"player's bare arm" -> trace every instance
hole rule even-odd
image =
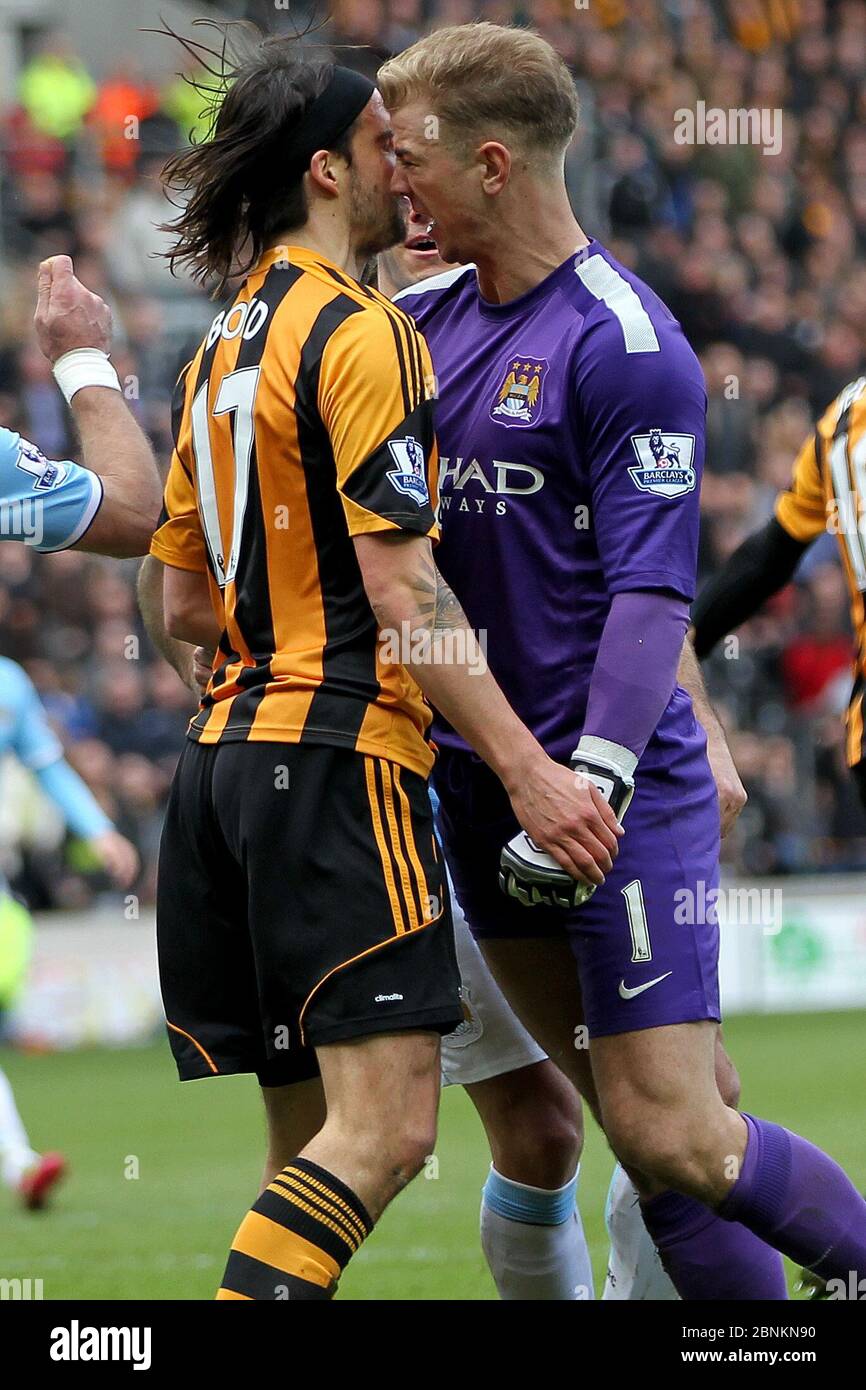
[[[170,565],[163,565],[163,598],[165,631],[169,639],[194,647],[198,646],[216,648],[222,630],[215,615],[205,574],[199,571],[177,569]]]
[[[571,771],[550,759],[512,710],[485,664],[476,638],[455,595],[437,572],[429,539],[404,534],[357,535],[354,542],[366,590],[380,629],[409,634],[403,653],[404,661],[428,698],[489,765],[506,787],[518,820],[535,843],[551,854],[562,868],[582,882],[601,884],[615,857],[620,830],[613,811],[594,786],[578,784]],[[445,632],[465,631],[463,643],[452,643],[447,660],[442,660],[441,646]],[[462,661],[451,659],[459,651]]]
[[[123,558],[145,554],[157,522],[161,494],[160,481],[150,444],[126,404],[108,357],[111,344],[111,313],[105,302],[76,279],[70,257],[57,255],[40,264],[35,329],[40,349],[55,369],[56,378],[67,396],[81,442],[84,466],[100,477],[103,490],[102,506],[76,548]]]
[[[710,701],[692,642],[688,639],[684,643],[677,675],[678,682],[691,696],[695,715],[707,734],[707,752],[719,799],[721,836],[727,836],[747,802],[747,794],[738,774],[724,731]]]
[[[172,637],[166,630],[164,608],[164,565],[155,556],[149,555],[143,559],[137,578],[137,598],[144,625],[155,647],[174,669],[188,688],[198,696],[199,690],[194,671],[194,656],[196,649],[195,644]]]

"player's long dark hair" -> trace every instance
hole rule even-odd
[[[190,82],[202,96],[203,108],[213,116],[209,138],[170,159],[162,176],[167,189],[182,195],[180,216],[160,228],[174,234],[176,240],[165,254],[172,270],[185,266],[198,281],[213,282],[214,298],[223,294],[230,278],[247,274],[276,234],[303,226],[308,216],[301,175],[287,182],[280,177],[281,149],[309,106],[331,80],[333,64],[302,61],[297,57],[297,36],[264,38],[254,26],[244,23],[215,26],[223,32],[222,50],[215,50],[164,29],[204,66],[205,75]],[[334,150],[350,160],[351,127],[334,143]],[[229,30],[233,41],[247,41],[241,56],[228,52]]]

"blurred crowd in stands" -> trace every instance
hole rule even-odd
[[[701,573],[704,578],[770,511],[775,493],[787,483],[797,450],[832,397],[863,369],[866,298],[866,7],[861,0],[500,0],[332,0],[328,22],[305,40],[368,72],[433,26],[476,18],[531,23],[554,43],[573,70],[582,104],[581,128],[568,157],[568,175],[578,219],[659,292],[682,323],[705,368],[710,396]],[[158,181],[165,157],[205,128],[193,65],[159,86],[147,78],[148,43],[100,76],[57,34],[37,45],[20,74],[16,103],[2,111],[2,177],[0,181],[0,422],[28,435],[53,457],[75,456],[69,417],[30,333],[36,265],[45,254],[71,253],[80,277],[112,303],[117,335],[115,361],[131,402],[164,464],[170,448],[170,394],[177,370],[215,310],[204,294],[154,255],[167,241],[155,226],[172,213]],[[827,535],[810,551],[791,587],[708,664],[709,683],[726,720],[751,800],[726,851],[728,861],[750,873],[866,868],[866,823],[844,771],[841,720],[849,689],[851,640],[835,538]],[[22,546],[4,544],[0,586],[0,651],[24,663],[35,681],[76,765],[145,859],[139,894],[150,897],[162,804],[190,710],[190,696],[142,635],[134,598],[135,567],[72,554],[41,558]],[[675,112],[709,107],[784,110],[781,147],[677,143]],[[13,864],[35,903],[84,901],[90,888],[76,872],[70,846],[41,845],[38,834]],[[281,7],[252,1],[223,8],[280,31],[321,16],[314,5]]]

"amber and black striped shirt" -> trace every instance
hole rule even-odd
[[[224,628],[210,684],[189,729],[190,738],[206,743],[247,740],[326,743],[388,758],[426,776],[434,759],[426,737],[431,715],[418,685],[404,667],[381,661],[376,622],[364,589],[352,539],[357,534],[401,530],[436,537],[438,459],[432,418],[433,372],[427,346],[410,319],[372,288],[363,287],[327,259],[302,247],[283,246],[267,252],[227,312],[220,314],[178,383],[174,406],[174,449],[152,553],[168,566],[207,573],[218,621]]]
[[[866,755],[864,732],[864,698],[866,694],[866,376],[847,385],[822,416],[813,435],[806,439],[796,460],[791,488],[778,496],[775,509],[777,520],[795,540],[808,543],[827,531],[837,536],[850,595],[851,619],[856,641],[853,691],[846,718],[846,750],[849,766],[856,766]]]

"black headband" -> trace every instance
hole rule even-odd
[[[313,154],[320,149],[328,149],[353,123],[367,104],[376,89],[375,84],[359,72],[340,66],[335,66],[331,80],[325,89],[310,105],[281,153],[285,162],[282,171],[284,177],[306,173]]]

